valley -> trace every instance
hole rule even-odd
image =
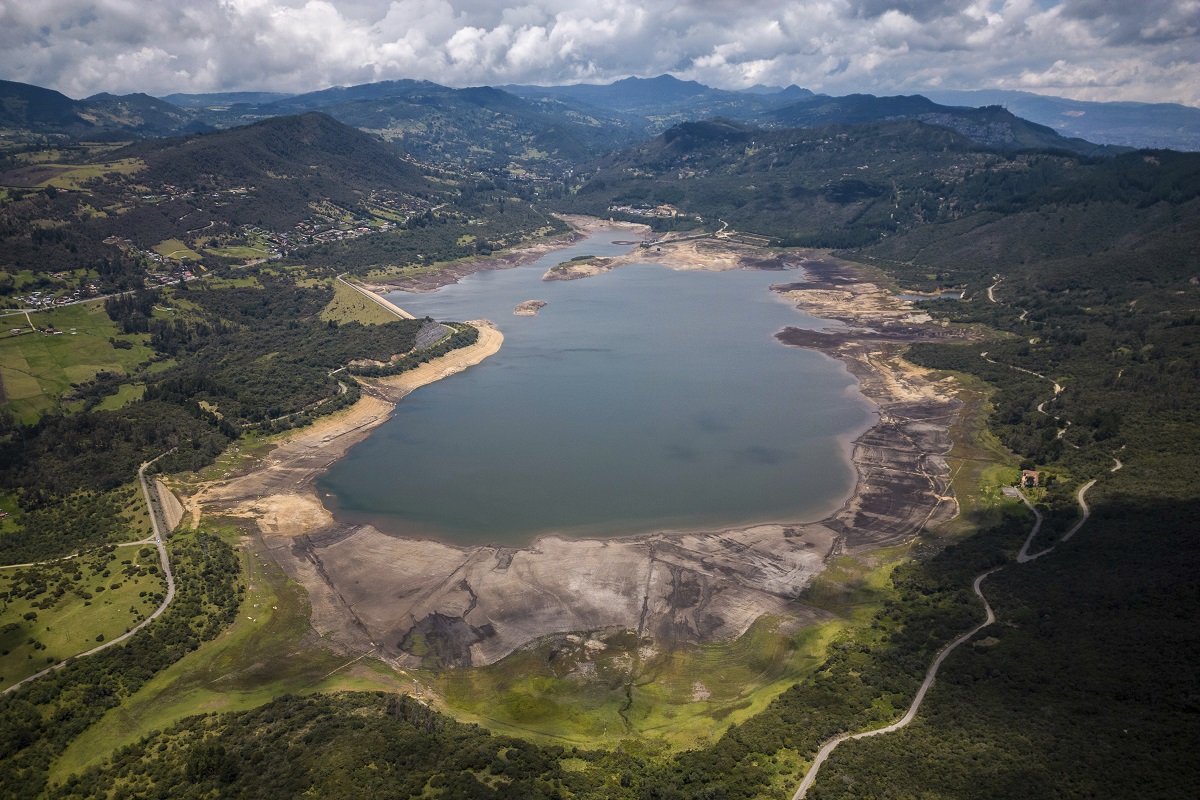
[[[169,791],[235,795],[404,783],[408,796],[789,797],[830,739],[849,736],[824,763],[808,796],[997,797],[1031,784],[1030,797],[1114,793],[1174,797],[1194,782],[1195,524],[1198,185],[1195,154],[1093,146],[991,109],[948,110],[923,99],[723,93],[672,79],[585,90],[559,86],[457,91],[413,82],[261,98],[233,113],[200,110],[164,120],[207,120],[204,135],[80,144],[77,126],[32,116],[0,172],[0,287],[16,327],[0,343],[5,410],[0,427],[0,558],[18,568],[4,584],[4,686],[34,672],[34,661],[65,657],[148,616],[161,584],[123,549],[146,538],[147,510],[133,488],[143,462],[182,500],[182,519],[166,541],[179,595],[144,631],[0,697],[0,782],[13,797],[89,797]]]
[[[435,670],[490,665],[524,649],[582,631],[636,631],[636,637],[613,652],[656,650],[661,654],[615,668],[631,686],[662,668],[662,659],[694,645],[731,644],[765,617],[778,631],[797,630],[828,615],[794,600],[833,553],[859,552],[901,543],[955,513],[955,503],[946,483],[947,428],[958,402],[914,371],[904,369],[878,349],[865,347],[859,371],[870,380],[869,398],[885,410],[887,419],[858,440],[853,457],[859,476],[854,496],[839,512],[821,522],[762,525],[708,532],[658,533],[613,539],[541,537],[527,547],[467,547],[388,535],[372,527],[337,521],[324,510],[314,491],[320,472],[385,419],[389,407],[368,396],[350,411],[271,451],[262,465],[240,476],[178,487],[193,516],[246,517],[253,520],[271,557],[308,591],[315,631],[349,653],[369,653],[402,670],[420,669],[431,686],[442,683]],[[669,263],[685,262],[695,243],[661,241],[656,256]],[[367,383],[369,393],[392,402],[417,386],[388,383]],[[581,675],[561,682],[557,704],[576,692],[593,692]],[[734,245],[725,254],[730,267],[753,255]],[[507,723],[528,726],[531,720],[522,713]],[[574,737],[597,723],[584,717]],[[749,684],[734,694],[739,698],[753,689]],[[717,698],[704,706],[719,710]],[[613,735],[630,733],[623,725]]]

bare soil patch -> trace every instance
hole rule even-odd
[[[951,386],[898,357],[907,343],[963,338],[964,332],[930,323],[928,316],[914,311],[910,303],[900,299],[868,280],[856,266],[828,257],[811,257],[802,263],[809,281],[771,287],[810,315],[845,322],[848,326],[821,331],[787,328],[776,335],[782,343],[818,350],[845,363],[859,381],[859,390],[879,407],[880,422],[856,440],[852,457],[859,475],[856,490],[845,508],[830,520],[839,537],[835,549],[865,550],[904,540],[926,526],[941,523],[957,513],[945,457],[950,448],[949,428],[962,404],[953,396]]]

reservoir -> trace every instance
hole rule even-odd
[[[542,282],[545,270],[579,255],[619,255],[630,251],[628,231],[605,231],[523,267],[478,273],[430,294],[392,293],[389,299],[416,316],[447,320],[490,319],[506,336],[499,352],[468,370],[414,391],[399,404],[392,418],[330,468],[317,485],[323,501],[340,522],[371,524],[386,532],[464,544],[525,545],[541,534],[607,537],[667,530],[713,530],[760,522],[812,521],[838,509],[855,486],[849,443],[875,421],[873,410],[841,364],[820,354],[779,344],[772,335],[784,326],[825,327],[770,291],[769,285],[798,280],[797,272],[745,270],[680,272],[653,265],[631,265],[581,280]],[[536,317],[514,316],[514,306],[529,299],[547,302]]]

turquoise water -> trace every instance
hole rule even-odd
[[[596,277],[566,282],[541,282],[547,268],[579,255],[614,255],[632,249],[616,243],[629,233],[607,233],[523,267],[476,274],[432,294],[392,293],[388,298],[415,315],[444,320],[490,319],[506,335],[500,351],[477,366],[416,391],[402,401],[391,419],[329,469],[317,486],[339,521],[373,524],[386,531],[455,542],[521,545],[548,531],[577,536],[613,536],[663,530],[724,528],[751,522],[812,520],[837,509],[854,486],[848,443],[874,421],[873,409],[857,392],[855,381],[839,363],[817,353],[779,345],[772,335],[783,326],[820,326],[769,291],[770,284],[795,280],[798,275],[774,271],[678,272],[651,265],[630,265]],[[537,317],[513,316],[514,306],[532,298],[548,302]]]

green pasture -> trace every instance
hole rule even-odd
[[[603,748],[633,738],[672,748],[694,747],[719,737],[727,728],[761,711],[779,693],[824,662],[826,648],[849,623],[837,618],[796,630],[780,619],[762,618],[735,642],[668,648],[650,644],[625,631],[555,638],[516,652],[488,667],[423,674],[443,696],[449,713],[462,720],[476,722],[496,731],[544,741]]]
[[[105,398],[96,408],[99,410],[116,410],[123,407],[127,404],[141,399],[145,392],[146,388],[144,384],[127,384],[120,386],[116,394]]]
[[[169,239],[159,243],[153,247],[153,250],[166,258],[178,261],[199,261],[203,257],[179,239]]]
[[[125,632],[158,608],[165,589],[156,548],[145,545],[130,545],[104,548],[71,558],[33,566],[0,568],[0,688],[7,687],[53,664],[91,649]]]
[[[205,252],[215,256],[236,259],[242,259],[248,261],[267,257],[270,252],[266,249],[243,245],[231,245],[219,247],[211,248],[206,248]]]
[[[131,175],[143,169],[146,164],[139,159],[129,158],[121,160],[77,166],[70,164],[68,170],[60,173],[42,184],[62,189],[75,190],[84,188],[84,184],[97,178],[112,174]],[[47,166],[57,166],[52,163]]]
[[[339,323],[350,322],[358,322],[365,325],[382,324],[396,320],[396,316],[382,306],[341,281],[333,281],[334,297],[321,313],[320,318],[324,320],[334,320]]]
[[[31,312],[28,317],[36,327],[43,330],[50,326],[63,333],[57,335],[30,331],[24,314],[6,316],[0,337],[0,372],[7,406],[19,420],[32,423],[42,414],[53,408],[73,384],[89,380],[102,371],[129,373],[152,356],[152,350],[142,343],[142,336],[123,336],[104,311],[101,303],[75,304],[41,312]],[[120,338],[133,343],[132,349],[117,349],[110,343],[109,338]],[[24,328],[20,335],[9,334],[9,328]]]
[[[135,741],[151,729],[164,729],[180,719],[194,714],[252,709],[284,694],[357,690],[394,690],[401,685],[393,671],[358,654],[340,654],[309,639],[315,635],[309,624],[310,607],[304,589],[292,581],[266,556],[242,547],[243,568],[248,588],[236,621],[220,635],[151,679],[127,701],[111,711],[74,741],[52,767],[52,780],[60,780],[90,765],[97,764],[116,749]],[[223,534],[235,538],[239,533],[231,526]]]

